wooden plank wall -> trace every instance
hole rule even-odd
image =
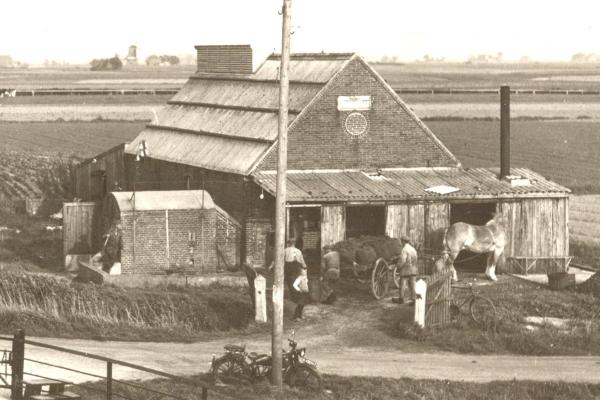
[[[385,231],[387,236],[398,238],[403,235],[407,235],[410,238],[414,245],[429,249],[441,250],[444,230],[449,226],[450,218],[450,208],[449,203],[443,202],[431,202],[426,204],[422,203],[416,203],[394,204],[388,205],[386,211],[386,227]]]
[[[568,214],[568,198],[540,199],[527,199],[504,201],[500,204],[499,209],[506,221],[505,227],[507,239],[505,251],[506,257],[565,257],[569,255]],[[555,270],[556,266],[550,261],[543,261],[539,260],[535,269],[529,271],[533,273],[541,273]],[[507,266],[511,272],[521,272],[513,266]]]
[[[95,157],[96,162],[88,160],[78,165],[75,170],[74,175],[74,196],[84,201],[94,200],[92,198],[94,192],[93,188],[92,173],[95,171],[102,170],[106,171],[107,192],[116,191],[119,187],[123,190],[128,190],[124,162],[124,144],[121,144]]]
[[[425,216],[425,231],[424,250],[429,254],[440,254],[443,249],[443,238],[446,230],[450,225],[450,204],[446,202],[432,202],[427,204]]]
[[[101,203],[94,202],[63,203],[63,246],[64,254],[92,254],[98,251],[102,247],[101,239],[103,223],[101,216]]]
[[[330,245],[334,244],[345,239],[346,222],[345,213],[345,206],[339,205],[325,205],[321,207],[321,246]]]

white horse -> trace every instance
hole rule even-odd
[[[485,274],[491,281],[497,281],[495,270],[499,261],[503,263],[504,248],[506,244],[505,232],[502,225],[501,216],[497,213],[493,219],[489,221],[483,226],[472,225],[462,222],[458,222],[450,226],[445,233],[443,242],[445,250],[449,252],[452,265],[461,250],[468,250],[475,253],[489,253],[486,264],[486,269]],[[457,281],[457,275],[453,264],[452,266],[453,280]]]

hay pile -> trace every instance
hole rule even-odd
[[[366,267],[371,267],[378,258],[382,257],[387,260],[391,260],[395,256],[400,254],[402,246],[399,240],[385,236],[362,236],[359,238],[352,238],[336,243],[332,248],[340,253],[340,262],[342,268],[351,268],[354,261],[360,265]]]
[[[588,280],[576,286],[576,290],[577,292],[590,294],[596,298],[600,298],[600,272],[596,272],[595,274],[591,276]]]

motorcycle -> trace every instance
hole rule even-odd
[[[272,359],[270,355],[253,352],[247,353],[245,345],[228,344],[224,346],[225,354],[218,358],[213,358],[210,372],[216,384],[231,383],[252,383],[271,378],[272,364]],[[319,392],[322,387],[322,379],[315,362],[305,358],[306,348],[298,348],[298,343],[291,337],[288,342],[290,348],[286,353],[285,349],[282,355],[283,381],[291,387],[303,388],[310,391]]]

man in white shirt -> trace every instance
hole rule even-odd
[[[295,247],[295,239],[288,239],[284,251],[284,278],[289,291],[291,300],[296,303],[296,307],[293,318],[295,320],[299,320],[303,318],[302,314],[304,306],[309,302],[308,294],[295,287],[294,284],[299,276],[306,274],[307,267],[301,251]]]

